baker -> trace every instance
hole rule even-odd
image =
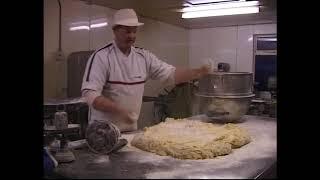
[[[145,24],[138,21],[135,11],[131,9],[120,9],[114,15],[114,22],[112,26],[114,36],[114,40],[106,44],[94,52],[89,59],[84,73],[81,91],[86,100],[89,105],[89,124],[95,120],[101,120],[111,122],[117,126],[121,132],[137,130],[137,120],[138,120],[146,81],[150,79],[155,80],[159,80],[165,86],[177,84],[200,78],[209,72],[211,66],[204,65],[199,68],[192,69],[175,67],[157,58],[157,56],[147,50],[133,46],[136,39],[137,27]]]

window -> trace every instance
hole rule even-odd
[[[277,81],[277,37],[274,33],[269,35],[254,35],[254,52],[253,50],[254,56],[253,66],[254,78],[254,90],[255,98],[252,102],[249,109],[248,114],[261,116],[265,116],[276,117],[276,107],[277,101],[276,97]]]
[[[272,91],[272,92],[276,90],[276,77],[277,71],[276,73],[277,55],[277,39],[276,35],[255,35],[254,38],[254,73],[254,80],[255,90],[258,91]]]

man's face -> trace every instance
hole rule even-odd
[[[126,26],[118,25],[118,26],[114,28],[114,31],[115,37],[117,41],[122,48],[128,48],[132,46],[135,42],[136,38],[137,27],[136,26],[130,27],[132,26]]]

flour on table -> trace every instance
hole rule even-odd
[[[234,148],[238,148],[250,142],[251,140],[250,136],[246,130],[237,126],[237,125],[230,123],[222,125],[220,124],[215,124],[198,121],[183,119],[179,119],[167,118],[166,121],[151,127],[145,128],[143,133],[136,134],[130,144],[142,150],[154,153],[163,156],[171,156],[180,159],[209,159],[218,156],[230,154]]]

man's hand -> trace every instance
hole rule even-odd
[[[211,72],[211,65],[207,64],[206,65],[202,65],[200,68],[196,69],[194,69],[194,74],[193,79],[200,79],[204,76]]]
[[[200,75],[199,79],[200,78],[210,73],[212,68],[211,65],[207,64],[209,65],[204,65],[199,68],[199,77]]]
[[[138,118],[136,114],[136,113],[128,111],[129,110],[121,109],[117,115],[114,115],[115,117],[118,121],[122,121],[128,123],[128,124],[132,124],[136,122]]]
[[[199,79],[211,72],[211,65],[204,65],[199,68],[192,69],[184,68],[176,68],[175,74],[174,76],[176,85],[177,84],[178,84],[190,81],[190,80]]]
[[[109,99],[105,97],[101,96],[95,98],[92,104],[92,105],[95,109],[100,110],[105,112],[109,112],[111,113],[113,117],[112,118],[117,121],[121,121],[131,124],[137,121],[138,117],[139,116],[135,113],[120,107]]]

